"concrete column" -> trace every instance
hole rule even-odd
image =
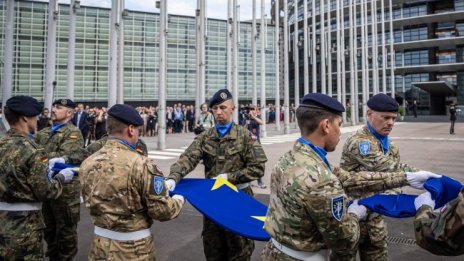
[[[321,60],[320,58],[321,64],[321,92],[325,94],[327,93],[326,78],[326,56],[327,58],[326,49],[326,43],[325,39],[326,39],[325,33],[326,35],[325,28],[325,0],[321,0],[320,3],[320,39]]]
[[[15,0],[8,0],[6,3],[5,23],[5,27],[4,51],[3,65],[2,100],[2,112],[7,100],[12,97],[13,80],[13,56],[14,34],[14,8]],[[3,125],[4,123],[5,128],[9,129],[9,125],[5,117],[2,117]]]
[[[166,63],[167,55],[166,57],[167,49],[167,0],[160,0],[160,14],[159,19],[160,23],[159,48],[159,57],[160,61],[159,74],[159,108],[158,135],[157,150],[164,150],[166,147],[166,87]]]
[[[288,0],[283,0],[283,9],[284,13],[283,22],[283,34],[284,50],[283,48],[284,56],[284,72],[283,70],[284,76],[284,134],[290,134],[290,130],[289,117],[290,117],[289,110],[289,59],[289,47],[288,45],[289,41],[288,18]]]
[[[238,61],[238,55],[239,30],[240,30],[238,22],[238,12],[237,0],[233,0],[233,82],[232,80],[233,84],[232,93],[234,102],[238,107],[239,105],[238,100],[239,89],[238,78],[238,68],[239,70]],[[238,123],[238,109],[236,109],[233,114],[233,118],[236,123]]]
[[[80,4],[76,4],[76,0],[71,0],[69,8],[69,21],[68,44],[68,51],[67,74],[67,82],[66,97],[70,99],[74,100],[74,82],[75,60],[75,48],[76,26],[76,14],[77,10],[80,6]]]
[[[304,51],[303,49],[304,56],[303,54],[304,60],[303,58],[304,64],[304,73],[303,71],[304,79],[304,91],[303,95],[305,95],[309,93],[309,74],[308,59],[310,58],[308,52],[308,46],[309,42],[308,35],[308,17],[307,0],[303,0],[303,11],[304,13],[303,18],[304,20],[303,25],[304,37],[303,41]]]
[[[316,21],[316,1],[318,0],[312,0],[312,51],[312,92],[315,93],[317,92],[317,52],[316,48],[317,44]]]
[[[233,0],[228,0],[228,10],[227,31],[227,71],[227,89],[231,90],[233,85],[232,80],[232,60],[233,62],[232,55],[233,35],[232,31],[233,23]]]
[[[108,103],[108,107],[110,107],[117,103],[117,60],[117,56],[118,58],[117,51],[118,51],[117,44],[119,32],[120,15],[119,14],[119,5],[118,0],[112,0],[111,14],[110,19],[110,44],[109,42],[110,48],[109,74]]]
[[[119,27],[118,44],[117,49],[118,47],[117,58],[117,98],[116,100],[118,104],[124,104],[124,52],[125,48],[124,37],[124,16],[125,4],[125,0],[120,0],[119,3],[118,13],[119,19]]]
[[[276,0],[274,8],[275,10],[275,31],[274,38],[275,68],[275,115],[276,113],[275,122],[275,131],[281,131],[280,110],[280,43],[280,15],[279,0]]]
[[[333,50],[331,32],[332,34],[331,21],[331,1],[333,0],[327,0],[327,45],[326,43],[327,49],[327,79],[327,94],[332,97],[332,52]],[[339,61],[337,61],[338,65]],[[337,1],[339,0],[334,0]]]
[[[48,8],[48,17],[47,40],[46,68],[45,82],[44,93],[44,107],[51,108],[55,93],[54,86],[56,86],[56,73],[55,69],[56,65],[56,30],[58,11],[58,6],[56,0],[50,0]]]
[[[257,105],[257,74],[256,61],[257,57],[256,46],[256,40],[258,36],[257,34],[256,25],[256,0],[253,0],[252,3],[252,35],[251,39],[252,57],[252,103],[253,105]],[[260,30],[260,34],[264,34],[262,30]]]
[[[393,23],[393,7],[392,0],[389,0],[389,5],[390,19],[389,23],[390,35],[390,56],[391,64],[390,68],[391,84],[391,94],[394,99],[395,95],[395,75],[394,70],[395,64],[394,45]]]
[[[265,48],[267,44],[266,41],[267,32],[266,28],[265,9],[265,0],[261,0],[261,57],[261,91],[260,89],[261,95],[260,103],[261,109],[261,119],[263,123],[260,128],[261,134],[263,138],[267,136],[266,123],[266,112],[267,108],[266,103],[266,60],[265,61],[266,55]]]
[[[294,31],[293,29],[294,34],[293,49],[294,71],[294,100],[295,108],[298,108],[299,104],[299,49],[298,42],[299,44],[298,14],[298,0],[294,0],[294,15],[295,19],[294,24]]]

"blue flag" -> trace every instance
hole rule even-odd
[[[75,165],[63,163],[57,163],[59,162],[55,163],[53,168],[51,170],[56,173],[59,172],[64,169],[69,168],[73,168],[75,174],[78,174],[80,169],[80,165]]]
[[[417,196],[404,194],[392,195],[378,194],[367,198],[359,200],[359,204],[365,206],[369,209],[380,214],[391,217],[400,218],[411,217],[415,216],[416,212],[414,201]],[[431,178],[424,184],[424,188],[431,193],[432,197],[436,204],[435,208],[440,208],[450,201],[456,198],[464,186],[460,182],[445,176],[440,177],[442,178]]]
[[[223,178],[215,179],[183,179],[177,184],[173,194],[179,194],[183,196],[199,211],[206,217],[224,228],[236,234],[255,240],[264,241],[268,241],[270,237],[263,228],[267,207],[252,197],[241,191],[235,186]]]

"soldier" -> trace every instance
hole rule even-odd
[[[356,172],[363,171],[396,172],[400,171],[411,172],[415,172],[420,170],[416,168],[400,162],[400,158],[399,149],[391,143],[388,136],[392,129],[396,119],[399,106],[397,102],[390,96],[380,93],[370,98],[367,103],[368,108],[367,115],[367,125],[346,140],[343,150],[340,163],[340,167],[347,171],[354,171]],[[385,218],[377,213],[369,213],[366,221],[360,222],[361,233],[360,237],[359,246],[360,257],[362,261],[373,260],[388,260],[387,245],[387,230]],[[361,195],[348,195],[358,198],[364,198],[372,195],[374,193],[364,193]],[[426,171],[420,171],[420,175],[434,174]],[[395,189],[392,193],[399,193],[402,189]],[[422,188],[418,186],[415,188]]]
[[[215,93],[209,103],[216,122],[215,126],[198,135],[192,143],[180,157],[178,161],[171,166],[170,174],[166,183],[172,191],[175,187],[175,183],[192,171],[203,160],[205,167],[205,178],[211,178],[222,177],[234,184],[241,190],[249,195],[253,195],[250,185],[251,181],[256,180],[264,175],[265,163],[267,159],[261,145],[257,142],[256,137],[243,127],[233,122],[233,112],[235,108],[231,93],[224,88]],[[204,219],[202,236],[205,256],[207,260],[249,260],[254,249],[254,242],[248,239],[232,233],[220,227],[205,217]]]
[[[50,261],[59,260],[72,260],[77,252],[78,241],[77,238],[77,225],[80,218],[80,184],[77,174],[71,183],[64,186],[62,196],[57,199],[52,199],[45,202],[42,210],[44,217],[46,226],[45,233],[45,238],[48,247],[47,251]],[[75,105],[73,101],[68,99],[59,99],[53,102],[52,113],[53,126],[45,128],[36,134],[36,142],[45,148],[45,150],[49,157],[61,157],[58,161],[64,163],[79,165],[85,159],[84,141],[81,133],[79,129],[71,123],[74,111]]]
[[[438,255],[455,256],[464,254],[464,191],[462,191],[457,198],[450,202],[441,209],[438,214],[433,212],[435,205],[435,201],[431,199],[431,194],[428,192],[422,194],[417,197],[415,201],[415,206],[417,211],[414,222],[416,242],[419,246],[434,254]]]
[[[3,115],[12,127],[0,141],[0,260],[43,260],[43,240],[44,220],[40,212],[42,207],[42,201],[60,196],[63,183],[71,181],[74,175],[70,169],[65,169],[53,177],[50,175],[47,179],[48,161],[47,154],[30,138],[37,126],[37,117],[43,108],[34,98],[27,96],[16,96],[7,100]]]
[[[179,195],[169,197],[167,188],[164,183],[163,174],[152,160],[135,152],[135,144],[138,140],[139,132],[138,127],[143,125],[143,120],[135,109],[127,105],[117,104],[108,110],[107,128],[109,136],[105,145],[82,163],[80,170],[82,189],[85,205],[89,209],[95,228],[95,234],[89,254],[89,260],[155,260],[155,250],[150,228],[153,223],[152,219],[163,221],[173,219],[179,215],[185,199]]]
[[[86,147],[86,149],[87,155],[91,155],[99,150],[105,145],[108,140],[108,136],[106,133],[103,137]],[[139,138],[135,146],[137,148],[135,149],[140,155],[147,156],[148,156],[148,151],[146,143],[141,139]]]

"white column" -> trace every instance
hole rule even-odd
[[[7,100],[12,97],[12,93],[13,83],[12,79],[13,75],[13,56],[14,34],[14,8],[15,0],[9,0],[5,3],[7,4],[6,10],[5,25],[4,53],[3,65],[2,100],[2,112]],[[2,117],[3,124],[8,130],[9,125],[5,117]]]
[[[110,39],[109,74],[108,103],[108,107],[113,106],[117,101],[117,43],[119,31],[119,24],[120,20],[119,11],[119,5],[118,0],[112,0],[112,3],[110,19]]]
[[[298,0],[294,0],[294,31],[293,29],[294,34],[293,49],[294,71],[294,100],[295,108],[298,108],[299,104],[299,49],[298,42],[299,44],[298,14]]]
[[[373,94],[377,94],[379,89],[378,68],[378,54],[377,33],[377,13],[376,0],[372,0],[371,5],[371,20],[372,36],[371,34],[372,42],[372,65],[373,87]]]
[[[266,108],[267,110],[266,101],[266,58],[266,54],[265,49],[267,44],[266,41],[267,32],[266,28],[265,9],[265,0],[261,0],[261,40],[261,83],[261,91],[260,89],[261,95],[260,103],[261,109],[261,119],[263,123],[260,128],[261,132],[261,137],[267,137],[266,124]]]
[[[238,57],[239,53],[238,52],[238,48],[239,26],[237,21],[238,19],[237,0],[233,0],[233,52],[232,50],[233,56],[233,84],[232,93],[234,104],[238,105],[238,90],[239,86],[238,81]],[[233,116],[234,122],[238,123],[238,109],[234,110]]]
[[[341,6],[339,2],[344,0],[335,0],[336,2],[336,70],[337,90],[336,88],[337,94],[337,99],[340,103],[342,101],[341,96],[341,85],[342,81],[341,76],[341,42],[340,11]]]
[[[385,7],[384,0],[381,0],[381,33],[382,45],[381,43],[382,49],[382,93],[386,93],[387,92],[386,87],[387,84],[386,79],[387,76],[386,73],[387,58],[386,53],[386,41],[385,36],[386,38],[385,23]]]
[[[326,43],[325,38],[326,40],[325,33],[325,17],[324,19],[325,13],[324,15],[325,9],[325,0],[321,0],[320,3],[320,35],[321,39],[320,43],[321,57],[321,92],[325,94],[327,93],[326,78],[326,48]]]
[[[57,0],[50,0],[48,8],[48,17],[47,40],[46,68],[45,82],[44,95],[44,107],[51,109],[53,99],[55,93],[54,86],[56,86],[56,81],[55,77],[56,73],[55,71],[56,63],[56,30],[58,11],[57,4]]]
[[[309,41],[308,36],[308,17],[307,12],[308,14],[307,5],[307,0],[303,0],[303,10],[304,14],[303,17],[304,21],[303,23],[304,37],[303,41],[304,51],[304,60],[303,58],[304,64],[304,73],[303,71],[304,78],[304,91],[303,95],[305,95],[309,93],[309,72],[308,61],[309,57],[308,52],[308,45]]]
[[[279,0],[276,0],[274,8],[275,8],[275,32],[274,37],[275,69],[275,115],[276,113],[275,122],[275,131],[281,131],[280,112],[280,44],[279,46],[280,38],[280,24],[279,26],[280,15]]]
[[[312,51],[312,92],[315,93],[317,92],[317,52],[316,48],[317,44],[316,21],[316,0],[312,0]]]
[[[252,104],[256,106],[257,106],[257,75],[256,58],[257,60],[256,43],[257,34],[256,25],[256,0],[252,0],[252,35],[251,39],[252,57]],[[260,29],[260,34],[264,34],[263,33]]]
[[[283,7],[284,13],[283,22],[284,50],[283,48],[284,54],[284,72],[283,70],[284,76],[284,134],[290,134],[289,113],[289,64],[288,66],[289,60],[288,54],[289,52],[289,48],[288,44],[289,40],[288,19],[288,0],[283,0]]]
[[[391,94],[394,99],[395,96],[395,76],[394,71],[395,63],[394,46],[394,42],[393,23],[393,7],[392,0],[389,0],[389,5],[390,19],[389,23],[390,31],[390,56],[391,64],[390,68],[391,84]]]
[[[353,40],[354,60],[355,75],[354,80],[354,102],[355,119],[354,123],[359,123],[359,98],[358,94],[359,88],[359,84],[358,63],[358,52],[361,50],[358,50],[358,39],[357,41],[358,34],[358,30],[357,25],[358,27],[357,16],[357,4],[356,0],[353,0],[354,4],[353,5],[353,26],[354,30],[353,35],[354,39]]]
[[[69,8],[69,24],[68,41],[67,74],[67,82],[66,97],[70,99],[74,100],[74,82],[75,60],[75,47],[76,25],[76,13],[79,6],[75,4],[75,0],[71,0]]]
[[[367,88],[367,82],[366,80],[369,76],[367,71],[368,67],[367,60],[367,52],[366,54],[367,49],[366,44],[367,40],[366,23],[366,10],[367,0],[361,0],[361,30],[362,38],[361,36],[362,64],[362,111],[363,121],[367,120],[366,119],[366,107],[367,97],[368,97],[366,92]]]
[[[356,30],[354,22],[355,17],[356,17],[353,13],[353,6],[355,5],[354,0],[349,0],[349,53],[350,57],[349,61],[350,75],[350,102],[351,116],[350,120],[352,125],[355,125],[356,121],[355,112],[355,77],[357,77],[357,70],[355,64],[355,55],[356,51],[355,44],[356,36],[355,34]]]
[[[160,22],[159,41],[159,50],[160,54],[159,57],[160,61],[159,74],[159,117],[158,137],[157,150],[164,150],[166,147],[166,88],[167,90],[166,81],[166,66],[167,40],[166,42],[167,34],[167,0],[160,0],[160,14],[159,18]]]
[[[116,99],[118,104],[124,104],[124,52],[125,48],[124,39],[124,15],[123,15],[125,8],[125,0],[120,0],[118,9],[119,29],[118,42],[117,47],[118,45],[117,60],[117,99]]]
[[[346,48],[345,41],[345,37],[344,16],[344,4],[343,0],[339,0],[341,1],[341,9],[340,18],[341,28],[340,26],[341,32],[341,47],[340,51],[341,55],[341,77],[342,81],[341,90],[342,97],[341,98],[341,102],[345,107],[346,105],[346,83],[347,85],[346,72],[345,68],[346,62],[345,50]],[[343,121],[346,122],[346,112],[344,112],[343,115]]]
[[[331,1],[333,0],[327,0],[328,4],[327,9],[327,57],[327,86],[327,94],[332,97],[332,49],[333,51],[331,32],[332,34],[331,21]],[[336,62],[339,63],[339,61]]]
[[[231,90],[233,85],[232,80],[232,70],[233,64],[232,66],[233,58],[232,60],[233,32],[233,0],[228,0],[228,11],[227,32],[227,82],[227,89]]]

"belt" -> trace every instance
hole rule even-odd
[[[273,244],[278,250],[287,255],[293,258],[304,261],[323,261],[327,260],[328,252],[328,250],[324,249],[322,249],[316,252],[312,252],[300,251],[294,250],[283,245],[277,241],[273,238],[271,238],[271,240]]]
[[[246,183],[236,184],[235,186],[240,190],[242,190],[250,186],[250,182],[248,182]]]
[[[0,202],[0,210],[5,211],[34,211],[41,210],[42,208],[42,202],[19,203],[12,203]]]
[[[138,240],[151,236],[151,232],[150,229],[145,229],[137,231],[131,232],[118,232],[106,229],[96,226],[95,225],[94,232],[96,235],[100,236],[114,240],[123,241],[131,241]]]

